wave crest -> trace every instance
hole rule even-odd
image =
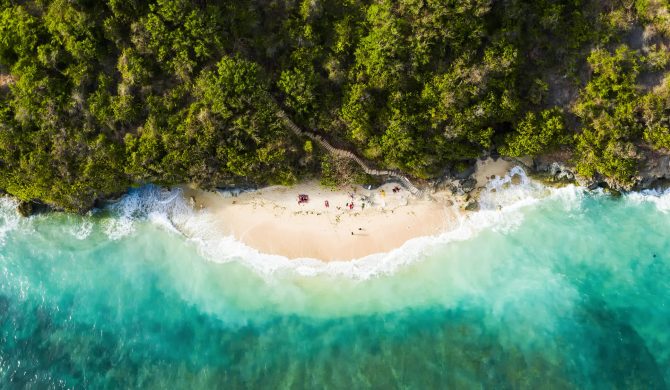
[[[21,217],[17,213],[16,209],[19,203],[18,201],[12,198],[4,196],[5,197],[0,197],[0,246],[5,245],[5,239],[8,233],[18,228],[19,226]]]
[[[338,261],[324,262],[320,260],[307,258],[292,260],[282,256],[261,253],[232,237],[223,237],[212,229],[214,223],[213,216],[206,211],[195,211],[189,208],[188,216],[175,225],[178,231],[186,232],[190,240],[196,244],[201,254],[212,261],[223,263],[238,261],[262,275],[290,272],[303,276],[312,276],[325,274],[356,279],[365,279],[393,273],[400,268],[422,258],[435,247],[449,242],[467,240],[487,229],[491,229],[505,233],[514,230],[522,223],[524,216],[523,209],[545,198],[559,199],[568,207],[583,196],[584,189],[570,185],[562,188],[551,188],[531,180],[522,168],[514,167],[506,176],[491,180],[480,194],[480,211],[464,214],[453,229],[436,236],[420,237],[409,240],[402,246],[389,252],[375,254],[349,261]]]
[[[110,214],[102,223],[104,231],[108,238],[116,240],[127,236],[135,231],[135,225],[137,221],[146,219],[167,229],[176,232],[175,225],[182,222],[193,214],[193,210],[187,205],[183,197],[183,191],[179,188],[165,188],[152,185],[148,185],[137,189],[132,189],[117,202],[106,207]]]
[[[463,214],[453,229],[436,236],[414,238],[390,252],[374,254],[350,261],[340,261],[324,262],[320,260],[307,258],[292,260],[282,256],[261,253],[230,236],[224,236],[214,227],[216,222],[214,215],[205,210],[196,210],[188,204],[181,188],[166,188],[150,185],[131,190],[118,201],[106,207],[102,216],[97,223],[91,217],[87,217],[69,232],[77,239],[89,238],[95,222],[110,240],[116,240],[129,236],[135,231],[138,223],[149,222],[173,233],[182,235],[196,246],[200,254],[211,261],[222,263],[238,262],[264,276],[285,273],[309,276],[324,274],[359,279],[367,279],[392,273],[400,268],[426,257],[435,247],[449,242],[467,240],[487,229],[505,233],[515,230],[523,221],[525,208],[547,198],[557,199],[568,208],[577,207],[585,193],[584,188],[569,186],[557,189],[547,187],[530,179],[522,168],[514,167],[507,175],[491,180],[481,192],[479,197],[480,211]],[[8,232],[17,228],[21,219],[15,212],[17,202],[9,198],[0,198],[0,245]],[[670,210],[670,194],[668,196],[668,210]]]
[[[653,189],[643,190],[639,192],[632,192],[625,195],[626,200],[630,202],[638,204],[647,202],[654,204],[658,211],[665,213],[670,212],[670,188],[663,190]]]

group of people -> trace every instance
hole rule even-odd
[[[349,193],[349,197],[351,198],[351,202],[347,202],[345,207],[349,209],[349,210],[353,210],[355,206],[354,200],[356,195],[353,193]],[[309,203],[309,196],[306,194],[298,194],[298,204]],[[398,185],[392,188],[393,193],[401,192],[401,189]],[[365,209],[365,198],[361,198],[362,203],[360,208]],[[325,208],[329,208],[330,204],[328,200],[325,200],[324,203]],[[385,197],[385,191],[382,189],[380,192],[382,198]]]

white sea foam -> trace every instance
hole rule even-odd
[[[110,216],[102,218],[101,227],[109,239],[116,240],[132,234],[140,221],[148,221],[176,234],[183,234],[196,245],[201,254],[212,261],[223,263],[234,261],[240,262],[263,276],[286,272],[305,276],[325,274],[361,279],[366,279],[379,275],[388,274],[423,257],[436,246],[455,241],[467,240],[487,228],[505,233],[516,229],[523,221],[525,208],[547,198],[559,199],[568,209],[580,203],[585,190],[579,187],[569,186],[558,189],[549,188],[529,179],[523,169],[515,167],[506,176],[492,180],[480,194],[480,211],[466,214],[458,223],[458,227],[437,236],[414,238],[398,248],[389,252],[370,255],[356,260],[326,262],[308,258],[291,260],[282,256],[262,253],[231,237],[222,237],[219,231],[213,228],[215,224],[214,216],[206,211],[195,211],[183,197],[182,190],[178,188],[168,189],[155,186],[147,186],[132,190],[120,200],[106,208]],[[0,198],[0,244],[7,233],[18,226],[20,218],[15,211],[17,203],[9,198]],[[93,229],[93,221],[87,218],[70,232],[76,239],[86,239]]]
[[[20,223],[20,217],[17,212],[16,209],[18,205],[18,201],[9,197],[0,197],[0,246],[4,245],[6,236],[10,232],[18,228]]]
[[[80,223],[76,224],[69,229],[70,234],[75,238],[79,240],[83,240],[89,237],[92,232],[94,224],[89,218],[82,220]]]
[[[183,222],[183,220],[195,215],[183,199],[182,190],[178,188],[170,189],[153,186],[147,186],[132,190],[119,201],[109,206],[110,216],[103,221],[103,228],[107,236],[114,241],[127,236],[135,231],[135,225],[138,220],[146,219],[169,230],[176,232],[175,225]]]
[[[653,189],[645,190],[638,192],[632,192],[625,195],[625,197],[629,202],[636,203],[642,203],[646,202],[653,203],[660,212],[666,213],[670,212],[670,188],[665,190],[659,190]]]
[[[111,239],[116,239],[131,233],[138,218],[146,219],[170,231],[183,232],[198,248],[202,255],[213,261],[222,263],[238,261],[262,275],[270,275],[289,272],[304,276],[327,274],[362,279],[390,273],[421,258],[434,247],[453,241],[467,240],[485,229],[493,229],[504,233],[514,230],[522,223],[524,214],[523,209],[551,196],[563,201],[567,205],[578,201],[584,190],[578,187],[570,186],[558,189],[551,189],[529,179],[523,169],[515,167],[504,177],[492,180],[480,195],[480,211],[468,214],[461,218],[456,228],[437,236],[415,238],[396,249],[386,253],[375,254],[351,261],[337,261],[327,262],[307,258],[291,260],[283,256],[264,254],[231,237],[223,237],[214,227],[214,217],[206,211],[194,211],[184,199],[180,189],[168,190],[153,186],[146,187],[132,192],[110,208],[115,217],[106,222],[106,232]]]

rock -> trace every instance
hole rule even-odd
[[[533,172],[533,177],[547,183],[572,183],[576,181],[583,186],[588,186],[590,179],[582,178],[578,178],[572,170],[565,164],[555,160],[549,160],[546,158],[539,158],[535,160],[535,166]]]
[[[520,157],[509,159],[513,162],[522,165],[525,169],[532,168],[534,164],[533,159],[534,158],[527,156],[523,156],[525,157]]]
[[[557,162],[553,162],[549,168],[550,174],[557,180],[566,180],[571,181],[575,179],[574,173],[565,166]]]
[[[435,186],[435,191],[447,191],[454,195],[461,195],[465,193],[461,190],[459,182],[456,180],[447,179],[445,178],[437,183]]]
[[[16,209],[18,214],[24,217],[28,217],[36,214],[45,213],[55,210],[48,205],[39,202],[33,201],[21,201]]]
[[[647,157],[642,166],[639,173],[638,186],[640,188],[649,188],[655,185],[657,182],[670,179],[670,156],[657,154]]]
[[[472,191],[476,188],[477,182],[474,178],[470,177],[470,178],[463,180],[460,181],[460,187],[463,191],[467,193]]]
[[[552,163],[550,163],[543,159],[539,158],[538,158],[534,160],[534,171],[542,173],[549,172],[550,172],[550,168]]]
[[[477,211],[480,209],[480,205],[479,204],[476,200],[472,199],[471,199],[467,201],[468,202],[464,205],[463,209],[467,211]]]
[[[615,189],[608,187],[604,187],[603,189],[605,193],[606,193],[612,197],[617,198],[621,197],[622,195],[623,194],[619,191]]]
[[[28,217],[32,215],[34,211],[34,206],[33,202],[27,201],[21,201],[17,207],[17,212],[23,217]]]
[[[521,175],[515,174],[511,177],[511,184],[516,185],[520,185],[522,181]]]

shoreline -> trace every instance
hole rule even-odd
[[[487,158],[477,160],[470,171],[445,179],[422,190],[424,196],[418,198],[394,181],[374,189],[367,189],[360,186],[347,186],[333,189],[320,186],[316,181],[303,182],[291,187],[273,186],[245,192],[240,187],[228,190],[206,191],[187,185],[177,185],[181,206],[195,212],[193,220],[171,221],[173,228],[188,237],[204,235],[212,243],[232,240],[252,251],[267,255],[278,255],[288,260],[349,261],[392,252],[414,239],[435,237],[461,228],[476,211],[500,211],[501,207],[491,195],[505,186],[521,184],[521,179],[512,168],[518,167],[524,171],[523,176],[537,180],[542,186],[561,187],[568,182],[572,182],[587,190],[591,188],[579,183],[567,168],[556,162],[540,164],[532,161]],[[18,214],[25,216],[57,211],[39,203],[17,201],[15,208]],[[123,197],[100,204],[99,208],[114,207]],[[298,194],[309,195],[309,201],[298,203]],[[196,221],[202,217],[205,225]],[[351,195],[355,206],[350,207]],[[327,199],[329,207],[324,206]]]
[[[281,255],[290,259],[310,258],[325,261],[348,261],[374,254],[388,252],[415,238],[438,235],[457,228],[469,209],[468,205],[477,200],[466,194],[457,194],[447,188],[435,190],[427,197],[417,198],[399,184],[387,183],[375,189],[367,189],[361,186],[350,186],[333,189],[322,187],[315,180],[290,187],[275,186],[247,192],[227,191],[203,191],[187,185],[181,187],[185,199],[194,209],[208,214],[213,222],[209,233],[222,238],[231,237],[265,254]],[[474,178],[477,190],[483,188],[490,178],[503,177],[515,164],[505,160],[500,159],[478,162]],[[300,194],[308,196],[300,202]]]
[[[538,171],[524,161],[486,158],[478,159],[471,170],[460,175],[450,176],[422,190],[423,196],[417,197],[396,182],[388,182],[376,189],[367,189],[361,186],[346,186],[335,189],[320,186],[316,180],[303,182],[291,187],[275,186],[245,192],[240,188],[211,191],[201,190],[186,184],[172,186],[179,189],[182,204],[207,220],[206,234],[213,242],[232,239],[254,251],[268,255],[278,255],[290,260],[309,259],[327,262],[334,261],[350,261],[393,251],[411,240],[423,237],[435,237],[459,228],[472,212],[480,211],[480,203],[487,187],[507,175],[513,167],[520,166],[530,176]],[[17,201],[17,211],[22,217],[56,210],[38,203]],[[189,237],[201,235],[203,231],[195,225],[177,223],[174,228]],[[560,165],[557,174],[551,166],[551,176],[560,179],[565,168]],[[100,204],[99,208],[113,207],[121,198]],[[519,184],[520,178],[514,175],[507,178],[510,184]],[[489,198],[485,196],[483,210],[492,210]],[[309,195],[309,202],[297,202],[300,194]],[[560,184],[554,181],[547,185]]]
[[[206,192],[186,186],[182,187],[185,198],[195,209],[209,213],[213,222],[210,233],[221,237],[232,236],[237,240],[263,253],[280,255],[290,259],[311,258],[327,261],[352,260],[376,253],[387,252],[416,237],[435,235],[447,230],[458,221],[459,211],[456,203],[438,194],[431,200],[412,199],[406,190],[393,192],[394,184],[386,184],[374,190],[367,190],[358,186],[333,190],[321,187],[316,182],[307,182],[290,187],[270,187],[233,196],[218,192]],[[298,194],[309,195],[309,202],[298,204]],[[327,200],[330,207],[324,206]]]

